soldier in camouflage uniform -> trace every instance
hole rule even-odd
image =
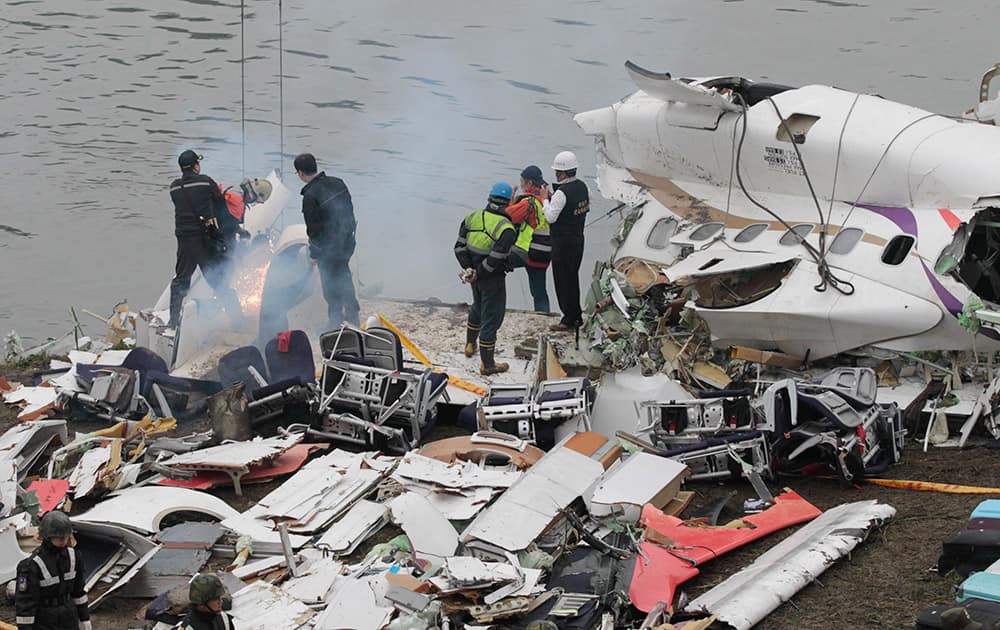
[[[223,611],[223,600],[228,598],[228,592],[218,576],[210,573],[198,574],[190,583],[189,592],[190,607],[186,616],[178,626],[178,630],[234,630],[233,618],[227,613]]]

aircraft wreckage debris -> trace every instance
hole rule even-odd
[[[510,311],[498,351],[511,370],[485,379],[461,347],[465,309],[437,302],[362,300],[366,327],[344,326],[315,335],[325,314],[301,224],[277,231],[277,218],[292,195],[274,172],[267,179],[274,193],[245,208],[254,243],[239,271],[240,303],[254,311],[243,328],[219,327],[219,309],[204,278],[193,283],[178,329],[166,329],[168,294],[140,313],[117,304],[101,337],[66,336],[27,350],[15,333],[5,337],[7,359],[37,361],[35,374],[0,379],[0,389],[15,421],[0,438],[0,582],[14,579],[17,562],[32,552],[40,515],[57,509],[70,513],[93,607],[113,597],[151,599],[145,618],[169,628],[183,614],[183,588],[196,573],[218,567],[237,628],[479,628],[498,621],[539,628],[751,628],[895,517],[894,507],[872,500],[827,505],[796,489],[796,479],[851,488],[872,479],[885,494],[907,488],[955,493],[997,493],[992,488],[880,478],[902,461],[907,441],[955,446],[1000,439],[997,270],[976,263],[996,256],[1000,212],[979,181],[997,170],[1000,140],[987,99],[962,123],[877,98],[816,85],[799,89],[732,78],[682,80],[627,64],[639,91],[609,107],[580,114],[575,121],[598,141],[601,191],[624,205],[613,256],[595,269],[580,335],[538,333],[555,322],[545,314]],[[1000,617],[1000,508],[989,500],[973,511],[966,527],[944,542],[937,570],[964,578],[955,603],[921,612],[917,627],[941,627],[945,617],[983,620]],[[844,128],[843,161],[854,165],[835,186],[858,197],[815,200],[830,211],[814,219],[801,192],[806,162],[832,163]],[[719,556],[753,543],[771,545],[746,567],[718,580]],[[712,573],[715,586],[689,601],[678,590],[701,573]],[[816,190],[833,190],[830,169],[820,169]],[[796,527],[778,544],[769,534]],[[722,482],[724,493],[698,492]]]

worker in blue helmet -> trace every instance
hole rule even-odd
[[[460,225],[458,237],[455,244],[455,255],[462,268],[460,279],[472,286],[473,302],[468,314],[465,355],[472,358],[478,346],[481,362],[480,372],[484,375],[498,374],[509,370],[509,364],[495,362],[495,347],[497,334],[505,316],[506,304],[505,274],[510,270],[507,258],[518,234],[505,211],[510,203],[513,192],[511,185],[502,181],[492,185],[485,208],[469,213]]]

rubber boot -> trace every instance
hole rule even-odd
[[[494,351],[495,349],[493,345],[487,346],[484,345],[480,347],[480,354],[482,362],[480,372],[483,375],[491,375],[507,372],[510,366],[506,363],[497,363],[494,359]]]
[[[464,353],[467,358],[471,358],[475,355],[477,348],[477,341],[479,332],[479,328],[473,328],[467,325],[467,340],[465,346]]]

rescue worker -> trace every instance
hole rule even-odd
[[[463,270],[459,277],[472,286],[473,302],[468,314],[465,354],[468,358],[475,354],[478,338],[481,361],[480,371],[484,376],[505,372],[510,368],[508,364],[495,362],[494,354],[497,335],[505,316],[506,302],[505,275],[508,269],[507,258],[518,233],[505,213],[513,192],[510,184],[499,182],[492,186],[485,208],[468,214],[460,225],[454,250],[457,259]]]
[[[170,311],[168,327],[175,328],[179,325],[183,300],[189,291],[192,274],[199,267],[234,327],[241,328],[243,321],[241,307],[237,296],[229,281],[226,237],[220,229],[220,209],[227,214],[225,197],[217,184],[211,177],[201,174],[200,162],[204,157],[191,150],[184,150],[177,160],[183,175],[171,183],[170,194],[175,210],[175,235],[177,239],[177,252],[175,274],[170,287]],[[222,219],[228,230],[228,221]]]
[[[525,267],[528,277],[530,292],[532,296],[534,311],[548,314],[550,306],[546,285],[546,271],[551,259],[550,227],[544,215],[541,189],[545,184],[540,167],[531,164],[521,172],[520,190],[522,194],[516,194],[506,213],[519,232],[511,253],[510,260],[513,267]]]
[[[44,515],[39,526],[39,534],[43,543],[29,556],[18,563],[16,573],[15,610],[18,630],[91,630],[85,583],[85,575],[82,558],[72,546],[72,525],[68,515],[60,511],[50,511]]]
[[[312,154],[304,153],[295,157],[294,166],[299,177],[306,185],[300,190],[303,197],[302,209],[309,241],[309,254],[319,273],[324,297],[328,308],[328,330],[339,328],[345,321],[356,326],[360,324],[358,303],[349,264],[356,247],[356,222],[351,196],[343,180],[317,171],[316,159]]]
[[[579,270],[584,250],[584,229],[589,206],[589,192],[585,183],[576,178],[578,163],[576,155],[569,151],[562,151],[555,156],[552,166],[556,178],[551,196],[546,188],[542,189],[544,215],[550,225],[552,270],[557,299],[562,315],[560,322],[550,328],[555,331],[568,331],[582,326],[582,310],[580,304]]]
[[[232,617],[224,611],[224,601],[228,596],[227,590],[219,577],[212,573],[202,573],[195,576],[191,581],[189,587],[189,609],[187,614],[176,628],[180,630],[232,630],[234,626]]]

